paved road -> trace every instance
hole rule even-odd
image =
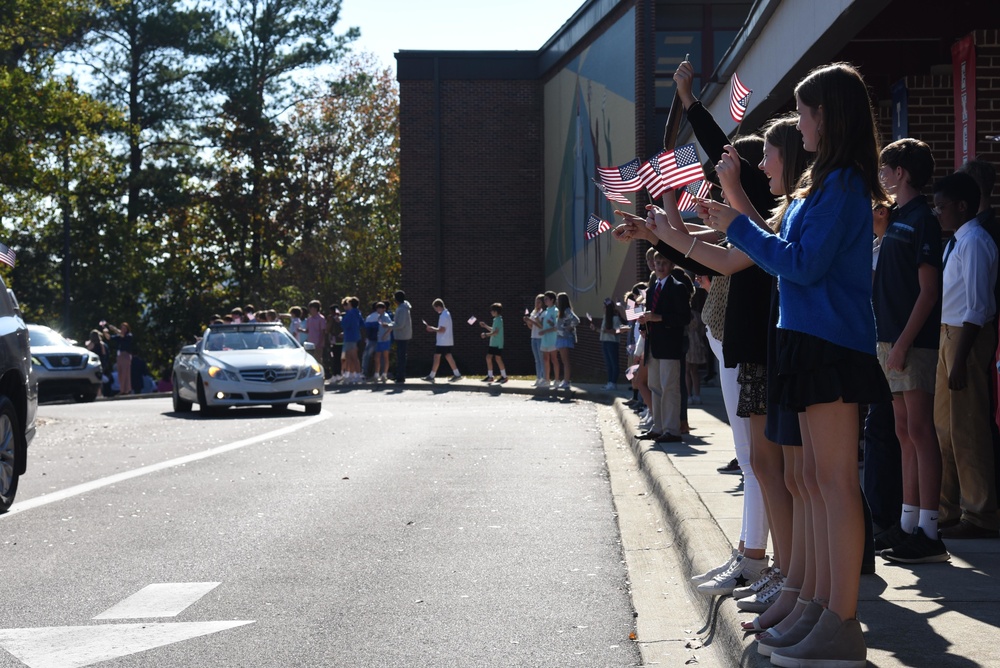
[[[46,406],[13,513],[0,518],[0,574],[4,590],[0,622],[0,666],[47,668],[90,665],[107,658],[106,666],[626,666],[639,663],[638,647],[627,639],[635,623],[595,406],[589,403],[473,393],[412,391],[390,394],[356,391],[327,396],[324,413],[312,419],[299,412],[233,411],[219,418],[173,416],[167,399]]]

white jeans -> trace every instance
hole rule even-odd
[[[736,457],[744,477],[744,504],[740,539],[748,549],[766,549],[768,537],[768,523],[761,490],[750,463],[751,427],[749,419],[736,416],[740,388],[737,380],[738,368],[726,368],[723,361],[722,343],[709,334],[708,339],[711,348],[719,361],[719,375],[725,406],[732,430]]]

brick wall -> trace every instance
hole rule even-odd
[[[955,125],[953,79],[951,75],[927,75],[907,76],[909,135],[927,143],[931,147],[936,163],[935,180],[954,171],[954,155]],[[988,161],[1000,170],[1000,143],[984,141],[984,136],[1000,134],[1000,30],[979,30],[974,33],[976,48],[976,117],[976,158]],[[881,105],[879,109],[879,125],[885,144],[891,139],[891,111],[887,105]]]
[[[441,80],[440,100],[436,102],[434,81],[400,81],[400,105],[403,288],[412,304],[415,324],[424,319],[435,325],[437,317],[430,304],[437,297],[443,298],[455,321],[455,356],[464,375],[485,374],[486,343],[480,337],[481,327],[465,324],[470,315],[489,321],[489,304],[501,301],[505,310],[505,362],[511,374],[534,374],[534,366],[527,329],[521,324],[521,316],[543,284],[542,111],[541,88],[537,81],[486,80]],[[416,376],[429,371],[435,337],[416,326],[411,346],[409,374]],[[435,111],[440,112],[440,138],[437,133]],[[438,373],[447,375],[447,364]],[[437,155],[441,161],[438,175]]]

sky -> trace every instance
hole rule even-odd
[[[372,52],[384,66],[396,71],[395,51],[405,50],[537,50],[584,4],[584,0],[342,0],[341,19],[334,30],[340,34],[348,27],[358,27],[362,34],[354,44],[354,50]]]

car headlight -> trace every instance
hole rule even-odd
[[[311,376],[322,375],[324,372],[323,368],[318,362],[313,362],[312,364],[301,369],[298,375],[298,379],[303,379]]]
[[[88,357],[88,365],[91,366],[95,366],[95,367],[100,365],[100,358],[96,355],[91,353]]]
[[[237,373],[222,368],[217,366],[211,366],[208,370],[209,377],[225,380],[236,382],[239,382],[240,379]]]

